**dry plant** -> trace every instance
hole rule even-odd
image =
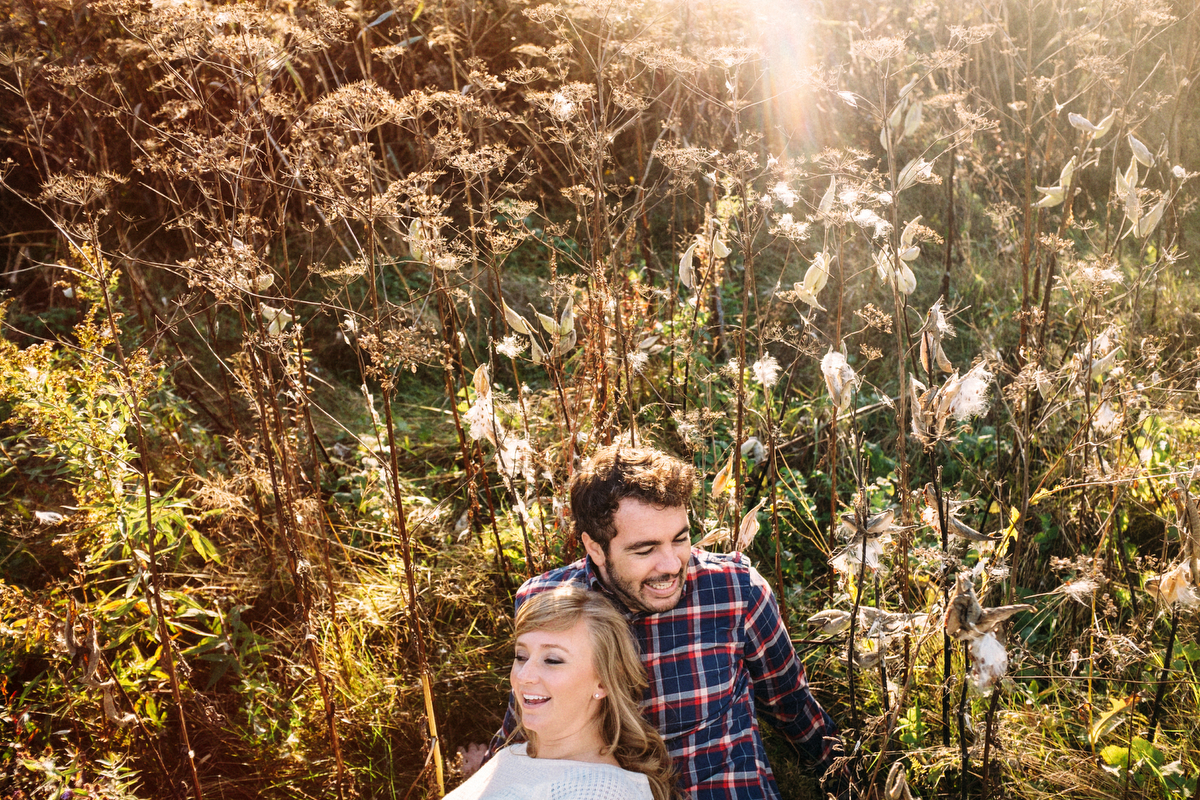
[[[449,754],[499,722],[510,594],[524,577],[581,555],[563,505],[572,471],[601,443],[650,443],[687,455],[709,478],[694,505],[698,547],[748,552],[817,638],[801,639],[810,675],[844,728],[862,792],[1187,797],[1196,787],[1198,485],[1200,342],[1187,241],[1194,236],[1192,96],[1200,19],[1184,2],[849,3],[809,9],[660,2],[207,5],[111,0],[72,8],[40,2],[4,6],[0,83],[9,105],[2,158],[8,286],[0,367],[4,513],[0,677],[8,711],[0,787],[32,797],[78,792],[144,796],[304,794],[440,796],[455,779]]]

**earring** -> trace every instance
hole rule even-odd
[[[594,694],[594,696],[595,699],[600,699],[602,698],[602,694],[598,693]]]

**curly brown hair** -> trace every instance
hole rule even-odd
[[[569,486],[571,510],[577,532],[588,534],[607,554],[609,543],[616,533],[613,519],[621,500],[631,498],[659,508],[674,508],[686,505],[696,487],[697,475],[692,466],[656,449],[611,445],[598,450],[582,469],[574,475]]]
[[[648,683],[637,645],[626,620],[604,595],[575,586],[566,585],[533,596],[522,604],[516,615],[513,638],[535,631],[558,631],[570,629],[581,620],[585,620],[594,652],[594,667],[601,682],[608,690],[598,712],[601,734],[606,746],[623,769],[646,774],[654,800],[673,800],[679,796],[675,787],[675,770],[661,735],[641,713],[640,702]],[[523,727],[517,704],[518,725],[513,733],[528,740],[530,756],[537,756],[537,734]]]

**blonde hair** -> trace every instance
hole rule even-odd
[[[675,796],[675,771],[661,735],[642,715],[639,703],[648,681],[636,645],[626,620],[607,598],[600,594],[574,586],[563,586],[533,596],[523,603],[516,613],[514,636],[539,631],[560,631],[572,628],[582,619],[586,622],[594,654],[594,668],[607,693],[600,701],[599,722],[602,739],[621,767],[647,776],[655,800],[669,800]],[[536,755],[537,741],[535,732],[523,728],[519,703],[516,707],[518,723],[513,735],[523,735],[528,742],[528,754]]]

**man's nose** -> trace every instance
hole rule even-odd
[[[665,550],[665,552],[661,552],[656,567],[663,574],[675,575],[682,569],[683,563],[672,547]]]

